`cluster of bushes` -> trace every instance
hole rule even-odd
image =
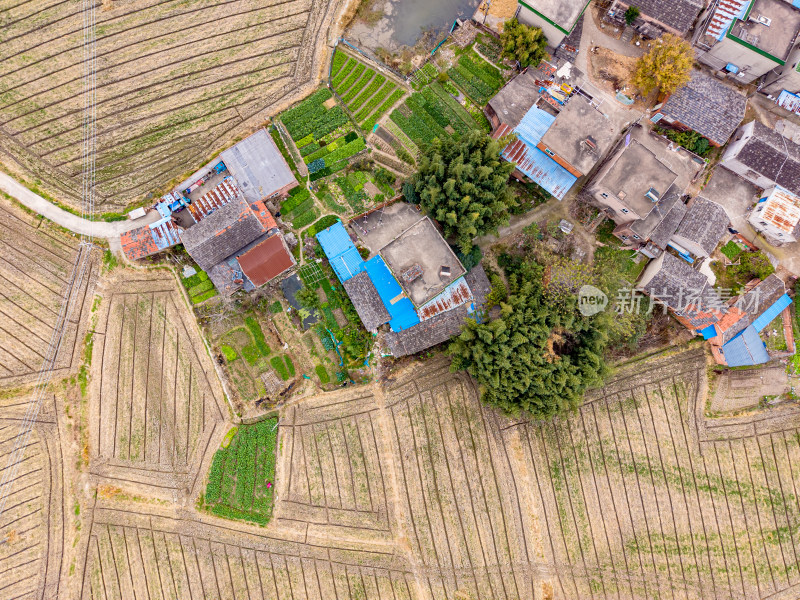
[[[498,69],[484,60],[474,53],[461,55],[457,64],[448,70],[448,74],[456,85],[478,104],[482,106],[503,86],[503,79]]]
[[[326,229],[335,223],[340,221],[339,217],[332,215],[325,215],[310,227],[306,230],[305,235],[313,237],[322,230]]]
[[[711,146],[709,140],[693,130],[685,131],[679,131],[671,129],[655,128],[656,133],[666,136],[667,138],[699,156],[704,157],[710,152]]]
[[[269,521],[273,509],[277,432],[277,419],[273,418],[250,425],[240,425],[227,447],[221,447],[215,454],[212,461],[205,493],[201,501],[202,506],[218,516],[232,519],[245,520],[264,525]]]

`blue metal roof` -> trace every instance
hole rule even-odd
[[[722,352],[727,363],[730,367],[756,365],[765,363],[769,361],[769,357],[765,345],[762,341],[753,325],[750,325],[728,342],[722,346]]]
[[[506,160],[516,163],[518,169],[555,197],[561,200],[575,183],[577,178],[536,146],[555,120],[555,116],[535,106],[528,111],[514,131],[518,139],[503,150],[502,155]]]
[[[541,109],[536,106],[532,106],[528,111],[514,130],[518,138],[524,141],[526,144],[536,146],[544,135],[555,121],[556,117],[546,111]]]
[[[395,332],[404,330],[420,322],[415,308],[410,299],[406,297],[401,287],[380,255],[374,257],[365,263],[366,270],[382,301],[391,316],[390,327]]]
[[[330,227],[318,233],[316,237],[320,244],[337,276],[342,283],[364,270],[364,262],[341,222],[337,222]]]
[[[760,332],[779,315],[787,307],[792,304],[792,299],[786,294],[784,294],[769,307],[757,318],[753,321],[752,325],[758,333]]]

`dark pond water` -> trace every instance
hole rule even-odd
[[[437,42],[441,40],[443,34],[447,32],[456,18],[464,19],[470,17],[478,6],[480,0],[376,0],[375,7],[384,14],[373,26],[357,20],[347,32],[346,36],[360,46],[373,50],[380,48],[393,52],[401,46],[414,46],[422,36],[423,31],[433,31]]]
[[[423,30],[433,29],[438,33],[443,33],[448,30],[456,18],[466,19],[472,15],[479,4],[479,0],[389,0],[385,10],[389,27],[392,31],[392,37],[398,44],[413,46],[419,39]]]

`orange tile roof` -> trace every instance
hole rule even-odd
[[[263,201],[259,200],[250,204],[250,206],[256,216],[267,231],[274,228],[277,228],[277,224],[274,218],[266,207]]]

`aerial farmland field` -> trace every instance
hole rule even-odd
[[[188,0],[160,2],[149,0],[132,2],[107,1],[97,8],[97,190],[99,211],[117,210],[195,169],[202,160],[265,121],[270,116],[314,89],[322,57],[330,54],[325,45],[338,0],[269,0],[265,2]],[[0,5],[0,162],[61,200],[76,206],[80,187],[83,104],[83,10],[80,3],[36,0]]]

